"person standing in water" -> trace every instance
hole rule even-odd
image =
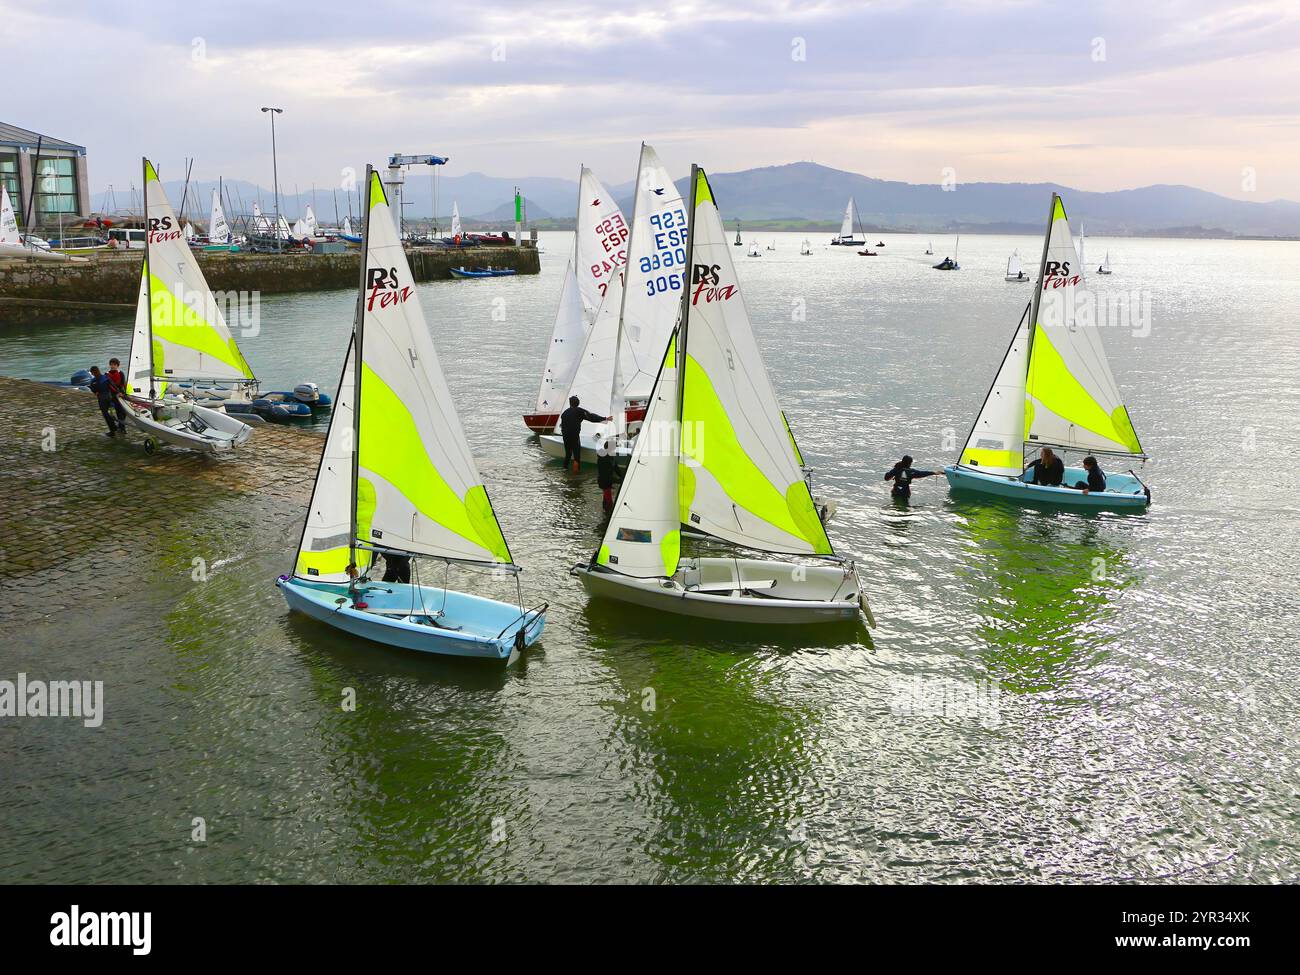
[[[598,423],[611,421],[613,417],[601,417],[580,407],[580,399],[572,395],[569,399],[570,406],[560,416],[560,427],[565,449],[564,466],[576,473],[580,470],[581,451],[580,436],[583,421]]]
[[[922,471],[916,470],[912,467],[913,459],[910,455],[904,455],[899,462],[884,475],[884,480],[894,482],[891,492],[891,498],[905,500],[910,498],[912,480],[938,475],[942,471]]]
[[[606,439],[597,453],[597,473],[598,485],[602,491],[603,497],[602,501],[603,509],[607,514],[613,511],[614,504],[614,497],[613,490],[615,481],[622,481],[623,473],[618,469],[616,461],[616,448],[613,439]]]

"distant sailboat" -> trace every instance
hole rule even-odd
[[[224,245],[229,245],[233,243],[231,231],[224,212],[218,190],[213,187],[208,236],[209,244],[213,246]]]
[[[458,202],[454,201],[452,214],[450,231],[451,235],[454,239],[459,238],[463,235],[461,219],[458,207]]]
[[[1065,468],[1062,486],[1034,484],[1025,466],[1025,453],[1044,446],[1114,459],[1122,463],[1146,459],[1106,356],[1098,324],[1078,315],[1077,292],[1085,283],[1062,202],[1054,192],[1042,256],[1043,275],[1014,332],[1011,343],[956,463],[944,471],[953,490],[996,496],[1026,503],[1062,506],[1079,509],[1143,510],[1150,504],[1150,493],[1137,474],[1108,472],[1104,490],[1083,491],[1074,485],[1087,482],[1088,473],[1079,467]]]
[[[751,243],[747,252],[747,257],[761,257],[762,253],[757,240],[751,241]]]
[[[1025,274],[1020,256],[1017,248],[1008,259],[1005,280],[1011,282],[1029,281],[1029,277]]]
[[[379,175],[368,167],[360,282],[352,335],[299,546],[291,571],[275,580],[289,607],[346,633],[390,646],[437,654],[505,661],[541,636],[546,607],[526,608],[522,599],[508,603],[450,589],[446,583],[421,585],[419,559],[485,567],[517,576],[517,568],[462,430]],[[406,582],[379,582],[371,577],[376,555],[408,568]]]
[[[860,223],[854,198],[850,196],[843,216],[840,233],[831,239],[831,245],[866,247],[865,234],[860,233]]]
[[[809,256],[813,253],[809,239],[804,239],[801,245],[800,254],[802,256]]]
[[[1098,273],[1102,275],[1109,275],[1112,273],[1109,261],[1109,256],[1108,251],[1105,254],[1103,262],[1098,268]]]
[[[934,252],[933,253],[932,241],[927,244],[927,248],[924,253],[927,256],[932,256]]]

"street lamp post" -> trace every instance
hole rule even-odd
[[[278,190],[278,164],[276,152],[275,127],[275,116],[283,112],[283,108],[271,107],[262,107],[261,112],[270,113],[273,156],[273,167],[274,193],[276,220],[274,231],[277,253],[282,251],[282,247],[280,236],[281,220]]]

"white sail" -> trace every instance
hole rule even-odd
[[[363,327],[359,344],[361,394],[357,406],[357,503],[358,539],[373,545],[452,560],[511,563],[511,557],[461,428],[416,291],[415,284],[379,175],[372,172],[369,189],[370,211],[365,232],[365,289],[362,298]]]
[[[21,244],[14,210],[6,187],[0,184],[0,245],[9,245],[16,246]]]
[[[350,215],[344,217],[342,227],[342,232],[349,236],[354,236]]]
[[[353,553],[350,539],[352,466],[354,437],[355,343],[350,339],[340,383],[333,404],[328,432],[310,503],[294,575],[325,581],[348,582],[347,567],[354,553],[360,571],[370,565],[371,555],[364,549]]]
[[[692,272],[683,326],[682,421],[682,463],[679,471],[681,516],[687,526],[744,546],[776,553],[832,554],[832,547],[816,511],[754,335],[718,210],[704,172],[698,172],[692,223]]]
[[[1030,307],[1028,303],[1014,336],[960,456],[959,463],[992,474],[1019,476],[1023,469],[1023,444],[1026,438],[1025,425],[1025,389],[1028,360]]]
[[[188,241],[193,239],[196,235],[192,223],[186,222],[183,229],[184,238]]]
[[[619,311],[623,295],[622,273],[614,273],[595,319],[587,333],[581,354],[563,403],[571,396],[579,397],[582,407],[601,416],[614,416],[616,400],[616,376],[619,358]]]
[[[316,237],[318,230],[318,222],[311,205],[306,205],[303,220],[304,225],[307,232],[306,236],[311,237]]]
[[[627,263],[627,248],[630,231],[621,211],[611,195],[589,169],[583,166],[580,172],[576,238],[577,258],[576,268],[582,300],[589,319],[593,320],[606,295],[611,280],[617,277]]]
[[[843,217],[840,234],[841,238],[852,238],[854,235],[854,230],[856,222],[856,207],[854,199],[850,197]]]
[[[292,230],[292,236],[296,239],[305,239],[311,236],[310,230],[304,219],[301,218],[294,223]]]
[[[1083,450],[1142,454],[1141,447],[1116,384],[1101,340],[1101,328],[1097,322],[1095,297],[1085,291],[1084,270],[1074,246],[1062,201],[1054,195],[1051,225],[1047,237],[1043,279],[1039,286],[1027,379],[1027,440]]]
[[[1023,272],[1023,266],[1017,249],[1008,259],[1006,275],[1009,278],[1016,278]]]
[[[462,230],[461,219],[458,208],[458,203],[454,201],[451,222],[451,235],[454,237],[462,234]]]
[[[620,368],[624,399],[642,400],[649,396],[680,307],[687,246],[687,218],[685,206],[669,174],[652,147],[643,143],[639,162],[634,213],[621,313],[622,345]]]
[[[145,204],[149,227],[132,359],[143,364],[143,371],[153,376],[155,392],[161,394],[157,380],[187,379],[238,382],[254,381],[254,376],[237,345],[185,239],[153,166],[145,161]],[[147,391],[150,383],[137,383],[131,380],[135,392]],[[145,336],[142,340],[139,317],[145,313]],[[146,336],[152,335],[151,349]]]
[[[254,201],[252,209],[253,213],[254,229],[256,233],[270,233],[272,229],[272,225],[268,217],[264,215],[258,203]]]
[[[212,202],[209,226],[209,239],[212,244],[226,244],[231,242],[230,229],[223,210],[218,190],[215,187],[212,191]]]
[[[671,340],[647,407],[647,412],[597,556],[597,563],[630,576],[648,578],[673,575],[677,570],[680,554],[680,517],[677,498],[680,428],[677,418],[679,393],[676,342]]]
[[[573,261],[571,260],[566,268],[560,299],[536,405],[536,413],[547,414],[562,412],[566,405],[565,398],[582,356],[588,329],[586,316],[583,308]]]
[[[282,239],[290,239],[292,236],[291,229],[285,216],[280,215],[277,222],[278,236]]]

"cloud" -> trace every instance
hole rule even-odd
[[[493,0],[465,6],[373,0],[361,8],[336,0],[301,3],[65,2],[42,7],[0,0],[13,76],[41,79],[41,98],[10,100],[11,121],[89,146],[94,187],[130,181],[146,151],[177,171],[186,156],[196,157],[195,174],[269,181],[269,132],[260,105],[283,105],[277,128],[282,185],[332,185],[343,167],[381,160],[393,151],[446,153],[451,171],[572,177],[580,161],[598,167],[612,184],[625,180],[642,137],[658,143],[678,173],[692,161],[731,170],[806,158],[884,178],[935,182],[946,165],[974,179],[1056,180],[1099,190],[1157,182],[1185,182],[1241,197],[1241,169],[1257,171],[1258,197],[1300,195],[1300,175],[1290,163],[1300,145],[1294,121],[1300,104],[1300,18],[1286,2],[1081,5],[1062,2],[778,2],[774,0],[682,2],[618,9],[607,3]],[[49,50],[102,51],[79,72],[49,72]]]

